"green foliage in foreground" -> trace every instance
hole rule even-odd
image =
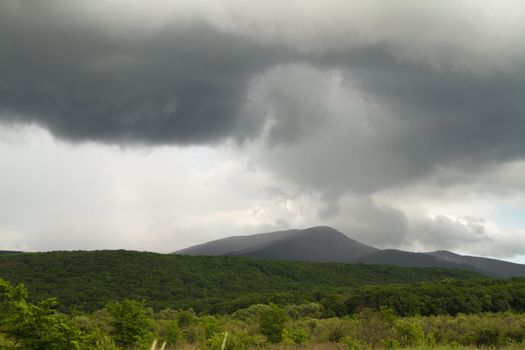
[[[53,308],[57,304],[55,299],[48,299],[34,304],[27,302],[27,290],[21,285],[14,287],[3,280],[0,280],[0,333],[9,338],[17,340],[14,344],[21,344],[22,348],[35,349],[62,349],[66,350],[79,348],[80,338],[80,333],[69,321],[66,316],[59,313]]]
[[[8,350],[27,349],[89,349],[93,350],[150,349],[154,340],[158,340],[158,344],[166,344],[166,349],[186,349],[219,350],[224,345],[224,350],[279,349],[314,346],[318,349],[456,349],[460,347],[482,347],[520,349],[525,347],[525,314],[491,313],[473,315],[397,317],[392,309],[383,307],[378,311],[365,308],[351,317],[333,318],[317,318],[322,307],[318,304],[280,306],[272,305],[253,305],[229,315],[215,316],[197,316],[190,310],[178,310],[166,309],[156,312],[146,307],[144,302],[128,300],[109,304],[104,308],[93,313],[62,314],[55,310],[53,300],[46,300],[34,303],[27,301],[27,291],[22,285],[15,287],[0,279],[0,348]]]
[[[401,267],[283,261],[278,261],[233,257],[198,257],[126,251],[76,251],[65,252],[31,253],[0,255],[0,277],[15,284],[24,283],[30,291],[34,300],[56,297],[60,303],[60,310],[67,312],[72,310],[93,311],[102,308],[108,303],[125,299],[147,300],[149,306],[157,310],[165,308],[179,309],[192,308],[198,313],[228,313],[258,303],[297,304],[313,301],[323,303],[329,314],[340,315],[347,312],[343,300],[333,297],[358,286],[398,283],[412,283],[426,281],[437,281],[448,278],[464,280],[481,277],[468,271],[431,268],[405,268]]]
[[[260,333],[266,337],[271,343],[277,343],[281,342],[283,338],[283,334],[285,327],[286,319],[286,315],[284,310],[274,304],[272,304],[267,307],[262,309],[258,314],[259,320],[259,327]]]
[[[124,300],[124,301],[112,303],[107,305],[106,308],[109,314],[108,323],[112,329],[111,334],[117,343],[130,346],[145,338],[149,334],[148,329],[150,325],[150,321],[148,315],[144,302],[139,302],[131,300]]]

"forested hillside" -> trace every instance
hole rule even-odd
[[[282,306],[258,304],[237,311],[229,315],[197,315],[191,310],[164,309],[156,312],[147,306],[145,301],[127,300],[109,303],[103,308],[92,313],[79,313],[63,314],[55,309],[56,301],[52,298],[36,302],[27,301],[27,292],[22,285],[16,287],[0,279],[0,348],[8,350],[29,349],[45,349],[68,350],[72,349],[111,350],[185,349],[190,350],[253,350],[270,349],[274,350],[295,349],[329,350],[416,349],[455,350],[476,348],[522,350],[525,338],[525,318],[523,313],[478,313],[474,314],[400,317],[394,308],[385,305],[375,309],[365,307],[348,317],[337,318],[326,315],[324,306],[320,303],[296,304]],[[464,293],[449,281],[443,281],[442,288],[453,304],[456,293],[461,298]],[[437,291],[433,282],[428,284],[429,290]],[[382,292],[380,299],[387,300]],[[389,288],[382,286],[383,292]]]
[[[325,298],[327,294],[340,296],[352,289],[366,285],[375,285],[411,283],[449,279],[466,280],[480,278],[477,274],[468,271],[433,268],[406,268],[390,266],[376,266],[329,263],[278,261],[236,257],[198,257],[128,251],[76,251],[66,252],[30,253],[0,256],[0,277],[16,284],[24,283],[36,300],[53,296],[58,298],[61,307],[65,312],[74,309],[92,311],[100,308],[109,302],[125,299],[148,300],[148,305],[156,309],[166,308],[192,308],[197,312],[219,313],[230,312],[257,303],[269,303],[288,304],[305,302]]]
[[[398,348],[415,349],[454,346],[495,346],[514,350],[521,349],[525,338],[525,278],[489,279],[468,271],[431,268],[404,268],[392,266],[282,261],[235,257],[198,257],[126,251],[64,252],[12,254],[0,256],[0,349],[150,349],[156,340],[167,344],[167,349],[199,349],[220,350],[226,343],[226,350],[277,349],[292,348],[299,345],[309,349],[387,349]],[[29,290],[29,298],[24,286],[17,284],[23,282]]]

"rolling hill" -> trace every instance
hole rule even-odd
[[[229,237],[181,250],[175,253],[184,255],[235,256],[241,256],[285,260],[359,263],[377,265],[392,265],[408,267],[428,267],[455,268],[467,270],[498,278],[519,277],[525,276],[525,265],[494,259],[461,255],[446,251],[440,251],[424,253],[412,252],[390,249],[381,250],[361,243],[332,228],[324,226],[320,226],[301,230],[290,230],[265,233],[248,236]]]
[[[148,305],[156,309],[168,308],[177,309],[193,308],[197,312],[219,313],[233,311],[253,304],[274,302],[284,304],[317,301],[321,296],[333,293],[343,293],[349,289],[368,285],[407,284],[455,279],[463,281],[480,279],[480,275],[468,271],[431,268],[407,268],[392,266],[377,266],[358,264],[324,263],[260,259],[227,256],[209,257],[127,251],[70,251],[62,252],[11,254],[0,255],[0,277],[15,284],[24,283],[35,300],[54,296],[58,298],[64,310],[94,311],[101,308],[108,302],[125,299],[148,300]]]

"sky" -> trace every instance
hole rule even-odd
[[[361,242],[379,247],[423,251],[443,249],[525,263],[525,40],[525,6],[518,0],[465,0],[421,1],[325,0],[321,1],[273,0],[159,0],[152,3],[139,0],[3,0],[0,4],[0,249],[35,251],[93,249],[126,249],[169,252],[222,237],[329,224]]]

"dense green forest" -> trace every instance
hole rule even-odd
[[[57,296],[61,311],[68,312],[72,310],[93,311],[104,307],[107,303],[124,299],[147,300],[149,306],[157,310],[164,308],[191,308],[198,313],[229,313],[256,303],[297,304],[308,302],[322,302],[337,315],[346,313],[343,296],[363,286],[372,285],[400,284],[439,281],[450,279],[462,281],[477,280],[481,277],[469,271],[434,268],[408,268],[389,266],[354,265],[350,264],[279,261],[234,257],[198,257],[127,251],[76,251],[68,252],[29,253],[9,255],[0,255],[0,277],[15,284],[24,283],[34,300]],[[479,288],[477,282],[472,286],[467,285],[459,288]],[[489,284],[501,282],[487,280]]]
[[[36,302],[29,301],[27,291],[22,285],[14,286],[0,279],[0,348],[8,350],[37,349],[72,350],[77,349],[109,350],[126,349],[191,349],[214,350],[283,349],[398,349],[461,349],[485,347],[515,349],[523,349],[525,336],[525,315],[514,313],[486,313],[450,316],[426,316],[398,317],[392,308],[382,307],[378,310],[364,308],[352,315],[343,317],[323,317],[323,306],[317,303],[281,306],[256,304],[227,315],[197,315],[191,310],[164,309],[156,312],[146,306],[144,301],[125,300],[110,303],[96,312],[64,314],[56,310],[56,299],[48,299]]]
[[[490,279],[471,272],[434,268],[407,268],[388,266],[278,261],[233,257],[196,257],[125,251],[63,252],[13,254],[0,256],[0,349],[150,349],[154,341],[168,349],[226,349],[293,349],[298,346],[314,349],[370,349],[419,348],[453,349],[487,346],[515,349],[523,348],[525,335],[525,279]]]

